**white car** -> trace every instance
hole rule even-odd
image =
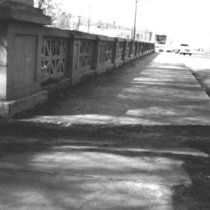
[[[181,44],[178,49],[177,48],[175,52],[179,53],[181,55],[187,55],[191,56],[192,54],[192,52],[188,44]]]

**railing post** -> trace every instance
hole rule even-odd
[[[71,83],[74,84],[78,83],[77,79],[80,80],[80,78],[77,78],[77,71],[79,64],[79,50],[80,40],[75,38],[74,34],[71,34],[71,40],[69,54],[70,65],[71,73],[70,75]],[[67,59],[68,61],[68,58]]]
[[[124,55],[124,59],[126,64],[129,60],[129,58],[130,56],[129,57],[130,49],[128,53],[128,45],[131,43],[127,41],[129,40],[126,40],[125,42]]]
[[[134,40],[133,40],[129,43],[130,45],[130,56],[132,60],[135,56],[133,50],[134,44]]]
[[[129,62],[131,59],[131,49],[132,51],[131,45],[131,41],[130,40],[126,40],[125,45],[125,58],[124,56],[125,63]]]
[[[66,63],[65,76],[69,78],[70,79],[71,79],[72,73],[72,50],[73,52],[72,45],[72,40],[71,35],[67,40],[67,48]]]
[[[97,36],[95,41],[94,41],[93,56],[93,69],[96,70],[97,69],[100,57],[99,54],[100,53],[99,48],[99,37]]]
[[[116,68],[124,64],[124,58],[125,54],[124,56],[125,45],[125,41],[121,41],[123,40],[119,38],[116,38],[117,42],[116,40],[117,44],[116,42],[116,53],[115,64],[115,68]]]
[[[138,59],[139,55],[139,42],[137,40],[136,45],[136,56]]]
[[[125,62],[126,57],[127,43],[126,39],[123,44],[123,50],[122,54],[122,58]]]
[[[141,41],[139,41],[139,55],[141,55]]]
[[[42,10],[33,7],[33,0],[21,1],[22,3],[26,3],[27,6],[23,6],[23,4],[19,4],[17,0],[15,5],[13,2],[4,0],[0,7],[0,12],[1,16],[0,21],[0,51],[1,55],[0,60],[0,71],[1,73],[0,78],[1,82],[0,89],[0,116],[2,117],[9,118],[16,113],[17,113],[41,103],[47,99],[47,95],[46,91],[42,91],[38,79],[41,66],[42,44],[42,37],[43,25],[47,25],[51,24],[51,18],[44,15]]]
[[[141,55],[141,41],[139,41],[139,55]]]
[[[119,43],[117,38],[116,37],[113,45],[113,52],[112,63],[114,63],[115,64],[118,58],[119,50]]]

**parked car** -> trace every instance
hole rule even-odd
[[[173,52],[173,50],[172,46],[169,45],[165,47],[165,52],[169,52],[167,53]]]
[[[165,46],[166,45],[160,44],[155,44],[155,51],[158,52],[164,52]]]
[[[180,46],[175,49],[174,50],[175,53],[179,53],[181,55],[190,55],[191,57],[192,53],[192,52],[188,44],[180,44]]]
[[[180,45],[181,47],[179,53],[181,55],[187,55],[191,56],[192,54],[192,52],[188,44],[182,44]]]

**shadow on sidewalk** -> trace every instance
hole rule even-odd
[[[171,103],[176,106],[175,98],[181,100],[185,109],[179,117],[186,117],[185,113],[192,108],[188,104],[195,99],[185,94],[184,96],[174,90],[185,92],[193,87],[193,92],[196,92],[195,83],[186,85],[184,81],[189,75],[182,75],[177,86],[177,80],[172,83],[176,71],[182,73],[181,64],[174,68],[174,64],[157,62],[155,66],[151,63],[158,55],[154,54],[120,69],[95,78],[69,90],[58,94],[44,106],[27,115],[28,119],[33,116],[57,117],[55,122],[18,121],[1,124],[0,149],[0,209],[56,209],[110,209],[126,209],[158,210],[167,209],[182,210],[201,209],[208,210],[210,206],[209,190],[210,186],[210,157],[209,126],[193,125],[159,125],[147,126],[140,124],[136,124],[131,121],[140,117],[144,118],[143,114],[148,111],[154,116],[155,111],[164,114],[164,110],[157,109],[158,104],[163,101],[167,106]],[[131,120],[128,124],[103,123],[111,118],[116,118],[123,115],[124,121]],[[68,117],[73,115],[86,123],[68,125],[61,120],[70,121]],[[161,72],[167,71],[170,64],[170,69],[163,82],[152,80],[154,77],[161,76]],[[166,84],[168,89],[173,89],[173,96],[163,91]],[[173,109],[166,113],[169,120],[173,121]],[[152,93],[167,97],[158,97],[154,100]],[[148,68],[148,73],[140,75],[145,68]],[[199,94],[197,94],[197,104],[201,103]],[[141,92],[144,82],[148,86]],[[143,101],[139,96],[140,93],[145,96]],[[140,104],[144,112],[137,110]],[[85,119],[77,117],[81,115],[86,115]],[[146,80],[148,74],[151,80]],[[148,109],[148,103],[153,109]],[[141,61],[141,68],[137,67]],[[157,118],[155,124],[161,118]],[[88,118],[87,114],[93,116]],[[161,68],[157,68],[160,63]]]
[[[129,101],[121,100],[118,96],[124,88],[128,88],[135,77],[139,77],[140,73],[160,54],[154,53],[153,54],[143,57],[135,61],[128,63],[123,66],[108,72],[104,74],[90,79],[76,86],[72,86],[68,89],[63,90],[60,92],[54,92],[50,97],[47,103],[42,106],[27,112],[23,113],[20,115],[15,116],[15,118],[29,118],[35,116],[67,116],[76,115],[93,114],[102,115],[119,116],[124,115],[128,107],[133,105]],[[139,69],[139,65],[141,66]]]
[[[195,136],[202,132],[199,138],[205,142],[209,135],[209,129],[202,128],[195,130],[191,128],[169,128],[164,130],[144,128],[138,134],[138,138],[132,139],[132,137],[128,138],[131,132],[125,138],[108,135],[98,134],[98,136],[77,137],[68,132],[63,133],[52,130],[46,130],[29,127],[24,134],[20,129],[11,131],[11,136],[6,135],[1,136],[0,187],[0,207],[3,209],[20,209],[24,207],[32,209],[40,208],[45,209],[128,209],[143,209],[147,210],[164,208],[169,209],[208,209],[210,205],[209,189],[210,185],[209,179],[210,173],[209,167],[210,159],[205,152],[203,153],[197,150],[190,150],[190,143],[192,149],[195,145],[190,142],[196,143]],[[173,139],[176,135],[178,141],[174,142],[183,148],[181,149],[174,145]],[[165,145],[166,139],[170,142],[170,147]],[[158,142],[154,145],[154,139]],[[188,149],[184,148],[187,143]],[[158,141],[163,137],[163,141]],[[188,131],[190,135],[186,135]]]
[[[210,120],[210,109],[209,111],[210,102],[209,98],[201,88],[190,72],[180,58],[173,54],[167,54],[159,56],[157,53],[148,56],[105,74],[77,86],[59,93],[54,93],[46,104],[36,109],[26,113],[19,117],[41,123],[64,124],[68,127],[76,124],[81,125],[85,124],[90,125],[118,125],[124,124],[128,125],[133,124],[158,125],[208,125]]]

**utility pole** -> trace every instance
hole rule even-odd
[[[88,32],[89,34],[90,24],[90,15],[91,5],[89,5],[89,10],[88,23]]]
[[[137,6],[138,0],[136,0],[135,8],[135,12],[134,23],[134,27],[133,38],[135,41],[136,28],[136,24],[137,10]]]
[[[78,20],[77,29],[79,31],[80,24],[81,18],[81,16],[78,16]]]

